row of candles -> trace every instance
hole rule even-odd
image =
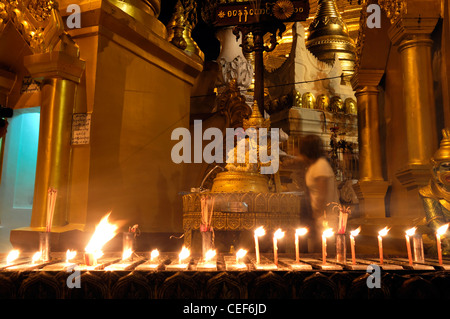
[[[117,226],[108,223],[108,213],[101,221],[97,227],[88,245],[85,250],[85,261],[88,266],[96,265],[97,261],[103,254],[101,248],[104,244],[114,237]],[[299,228],[295,230],[295,262],[300,264],[300,252],[299,245],[300,237],[305,236],[308,232],[308,228]],[[256,264],[261,264],[259,244],[259,237],[265,236],[266,232],[263,226],[257,228],[254,232]],[[273,244],[274,264],[278,267],[278,241],[285,236],[285,232],[278,228],[274,233],[273,238]],[[329,228],[324,230],[322,237],[322,261],[324,265],[327,263],[327,238],[331,237],[334,233],[333,229]],[[442,259],[441,238],[448,229],[449,224],[445,224],[438,229],[436,233],[438,258],[439,264],[442,265]],[[410,238],[415,235],[416,227],[407,230],[405,235],[408,259],[410,265],[413,265],[410,242]],[[386,227],[378,232],[378,240],[380,264],[384,264],[383,255],[383,245],[382,238],[386,236],[390,229]],[[350,231],[350,240],[352,260],[352,264],[356,264],[355,251],[355,238],[360,233],[361,227]],[[190,255],[189,249],[183,246],[178,259],[179,265],[183,264]],[[19,256],[19,250],[13,250],[7,255],[6,266],[11,265]],[[43,258],[42,251],[38,251],[32,257],[31,266],[40,261],[47,262],[46,258]],[[241,249],[236,252],[236,264],[241,264],[247,250]],[[216,256],[216,253],[213,249],[204,254],[204,261],[208,262]],[[127,260],[133,253],[132,248],[124,248],[122,260]],[[77,251],[68,250],[66,253],[66,264],[76,256]],[[150,261],[155,260],[159,255],[159,251],[156,249],[150,253]]]

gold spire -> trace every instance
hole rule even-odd
[[[347,26],[339,12],[335,0],[318,0],[318,6],[315,17],[309,27],[309,35],[305,46],[320,60],[328,63],[333,64],[335,60],[335,55],[339,58],[344,75],[350,75],[354,73],[355,51],[355,46],[354,42],[349,35]],[[350,76],[345,79],[349,81]]]
[[[254,102],[252,109],[252,112],[249,118],[243,120],[243,127],[246,131],[246,129],[251,127],[256,128],[268,128],[270,125],[270,120],[268,119],[264,119],[264,118],[260,112],[256,99]]]
[[[432,161],[436,164],[438,164],[442,162],[450,162],[450,128],[446,128],[442,130],[443,137],[440,143],[440,147],[435,153],[432,159]]]

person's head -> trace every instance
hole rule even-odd
[[[309,135],[302,137],[300,140],[299,147],[299,151],[300,155],[306,157],[307,160],[314,162],[321,157],[325,156],[325,151],[324,151],[322,139],[319,136],[315,135]]]

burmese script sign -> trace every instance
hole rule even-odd
[[[259,8],[255,7],[255,1],[246,1],[237,3],[217,5],[214,23],[215,26],[230,26],[259,23],[267,23],[275,21],[289,22],[294,21],[305,21],[309,15],[309,0],[289,0],[267,1],[262,0]]]
[[[84,145],[89,144],[90,138],[90,130],[91,118],[91,114],[79,113],[73,114],[72,123],[72,138],[71,145]]]

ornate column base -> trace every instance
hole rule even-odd
[[[431,164],[408,164],[407,166],[397,171],[395,175],[400,182],[408,191],[417,188],[427,185],[431,177]]]
[[[358,181],[353,187],[357,195],[359,202],[359,209],[361,213],[360,217],[369,218],[386,218],[385,203],[385,198],[389,183],[385,181]]]

